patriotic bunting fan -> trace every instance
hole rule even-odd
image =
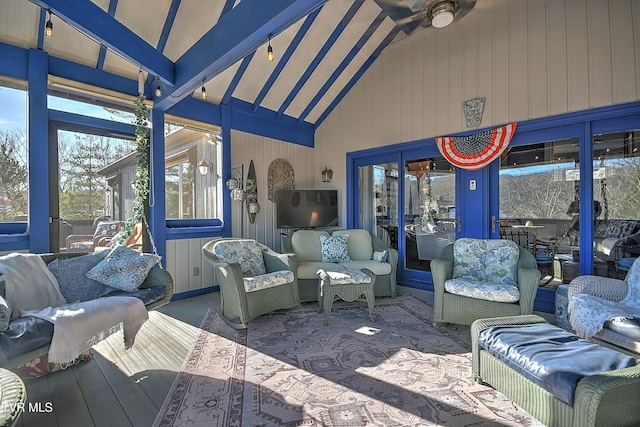
[[[495,129],[464,137],[445,137],[435,138],[436,143],[441,153],[452,165],[468,170],[478,170],[488,165],[491,161],[500,156],[507,147],[511,140],[516,128],[516,123],[512,123]]]

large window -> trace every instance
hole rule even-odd
[[[0,86],[0,222],[26,221],[28,217],[28,147],[26,135],[26,111],[27,93],[23,90]]]
[[[168,122],[165,128],[165,147],[166,153],[165,162],[166,212],[167,219],[211,219],[222,218],[221,189],[221,177],[222,145],[219,132],[215,129],[207,130],[198,129],[192,126],[186,126],[173,122]]]

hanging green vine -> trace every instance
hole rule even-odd
[[[136,111],[135,110],[136,137],[136,170],[133,185],[136,196],[132,204],[132,213],[126,221],[124,230],[121,234],[119,241],[122,244],[130,237],[136,225],[144,220],[144,216],[145,202],[149,194],[149,158],[148,117],[148,109],[145,103],[146,97],[142,94],[135,99]]]

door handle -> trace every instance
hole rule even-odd
[[[491,233],[495,233],[496,227],[496,222],[497,224],[496,218],[497,217],[493,216],[491,218]]]
[[[460,232],[461,232],[461,216],[458,216],[456,220],[457,227],[457,231]]]

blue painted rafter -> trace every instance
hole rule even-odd
[[[382,11],[376,18],[339,65],[334,71],[304,110],[298,119],[301,124],[304,120],[317,104],[331,86],[348,66],[353,59],[360,51],[369,39],[383,22],[387,15]]]
[[[317,9],[317,10],[308,15],[303,24],[295,36],[275,68],[269,77],[253,104],[254,108],[254,112],[258,108],[269,91],[284,68],[306,34],[318,15],[321,9]]]
[[[256,51],[253,51],[243,59],[240,65],[221,100],[221,104],[228,104],[230,101],[233,93],[235,89],[239,83],[254,55]]]
[[[243,0],[220,19],[217,24],[204,35],[175,62],[175,87],[156,102],[156,107],[165,110],[191,94],[204,80],[210,80],[253,51],[267,39],[269,35],[281,31],[324,4],[328,0],[271,0],[267,3],[263,0]]]
[[[101,70],[104,69],[104,63],[106,56],[107,48],[104,44],[100,44],[100,48],[96,68]],[[110,0],[108,10],[108,14],[112,17],[114,17],[118,2],[118,0]]]
[[[378,57],[386,46],[390,43],[400,30],[400,28],[396,26],[387,36],[380,45],[352,78],[346,86],[342,89],[338,95],[315,123],[316,128],[323,122],[330,113],[344,97],[371,65]]]
[[[226,2],[223,8],[220,16],[222,17],[232,9],[235,3],[235,0],[226,0]]]
[[[39,23],[38,35],[37,48],[39,50],[43,50],[44,48],[44,38],[45,38],[44,34],[47,16],[48,15],[45,8],[41,8]]]
[[[278,110],[278,116],[283,115],[286,110],[296,96],[318,66],[324,57],[347,26],[353,17],[362,5],[365,0],[356,0],[347,12],[319,51],[316,56],[287,97]]]
[[[58,16],[66,22],[103,44],[123,57],[154,75],[158,76],[169,85],[175,81],[174,70],[174,64],[167,58],[128,28],[110,16],[98,6],[89,0],[30,0],[35,4],[43,8],[50,9]]]
[[[158,44],[157,49],[159,52],[163,52],[166,46],[167,41],[174,23],[181,1],[182,0],[172,0],[167,16],[166,20],[161,33]]]

